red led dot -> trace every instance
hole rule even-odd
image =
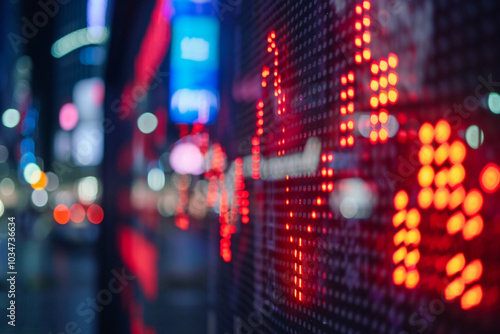
[[[388,57],[388,63],[391,68],[396,68],[398,65],[398,58],[396,54],[390,53]]]
[[[363,50],[363,58],[366,60],[370,60],[371,58],[371,50],[366,48],[366,49]]]
[[[66,224],[69,222],[70,218],[70,214],[69,210],[66,206],[62,205],[58,205],[54,210],[53,212],[53,216],[57,223],[62,224]]]
[[[87,210],[87,216],[90,222],[94,224],[100,224],[102,221],[104,217],[104,213],[102,209],[99,205],[95,204],[92,204]]]
[[[78,204],[73,204],[70,209],[70,218],[73,222],[78,223],[82,222],[85,218],[85,211],[82,205]]]
[[[349,114],[352,114],[354,111],[354,104],[353,102],[349,102],[347,106],[347,110]]]
[[[355,74],[351,71],[350,71],[347,76],[348,81],[351,83],[353,83],[355,78],[354,75]]]

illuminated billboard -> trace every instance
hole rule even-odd
[[[219,23],[217,19],[209,16],[191,15],[175,15],[172,22],[172,37],[170,83],[170,116],[173,122],[189,124],[197,123],[204,124],[213,123],[217,116],[219,104],[218,84],[219,68]]]

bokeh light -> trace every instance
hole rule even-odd
[[[16,109],[10,108],[12,109],[8,109],[3,113],[2,118],[2,122],[4,126],[8,128],[12,128],[16,127],[19,123],[20,119],[20,114],[18,110]]]
[[[76,106],[72,103],[67,103],[62,106],[60,110],[59,117],[59,122],[62,129],[68,131],[73,130],[76,126],[78,124],[79,116],[78,110]]]
[[[151,133],[157,128],[158,124],[158,120],[156,116],[154,114],[150,113],[144,113],[138,118],[137,123],[137,125],[139,129],[142,133],[147,134]]]

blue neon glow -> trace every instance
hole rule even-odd
[[[25,155],[24,154],[29,152],[34,153],[35,145],[33,139],[29,138],[26,138],[22,140],[20,144],[20,149],[21,155]]]
[[[202,15],[176,15],[172,21],[171,73],[170,78],[170,117],[174,123],[185,123],[190,124],[197,123],[206,124],[213,123],[216,119],[219,106],[219,94],[218,90],[219,80],[219,23],[216,18]]]

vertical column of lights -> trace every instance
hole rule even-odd
[[[368,138],[373,145],[379,141],[384,144],[388,139],[389,131],[387,127],[388,113],[385,107],[389,104],[396,104],[398,97],[398,92],[395,86],[398,82],[398,76],[396,72],[396,69],[398,65],[398,58],[395,54],[390,53],[387,59],[383,58],[378,62],[377,61],[373,61],[370,69],[372,74],[372,78],[370,82],[370,88],[373,93],[370,98],[370,105],[373,111],[370,117],[371,128],[372,129]]]
[[[389,134],[389,130],[387,127],[388,117],[388,113],[385,107],[389,104],[395,104],[398,98],[398,92],[395,86],[398,81],[398,76],[395,70],[398,65],[398,58],[395,54],[390,53],[387,59],[381,57],[380,61],[372,61],[371,68],[372,78],[370,82],[370,89],[374,92],[370,98],[369,102],[373,112],[370,118],[371,130],[369,137],[370,142],[374,144],[378,142],[384,143],[388,140]],[[354,46],[360,50],[354,53],[354,59],[356,64],[362,64],[364,61],[369,62],[372,58],[372,53],[369,46],[372,39],[371,33],[369,29],[371,25],[371,20],[369,14],[371,7],[370,1],[363,1],[362,4],[355,5],[355,11],[356,17],[354,26],[356,33],[354,40]],[[342,90],[340,96],[343,103],[347,103],[346,105],[342,104],[340,110],[342,116],[353,113],[354,109],[354,105],[352,101],[347,100],[354,98],[354,89],[348,86],[347,90]],[[351,118],[346,121],[342,121],[340,125],[341,133],[354,130],[354,122]],[[341,136],[340,141],[341,147],[352,146],[354,143],[353,135],[346,136]],[[350,72],[345,76],[340,77],[342,85],[346,86],[348,82],[351,83],[350,76],[354,82],[354,74]]]
[[[413,289],[418,284],[420,277],[418,270],[416,267],[420,259],[420,253],[418,249],[421,239],[421,235],[418,227],[420,223],[420,213],[418,209],[414,208],[408,209],[409,199],[408,194],[403,189],[394,196],[394,207],[397,212],[393,217],[393,226],[398,229],[393,238],[394,247],[398,247],[393,254],[393,262],[396,267],[393,272],[393,283],[400,286],[404,283],[406,288]]]
[[[354,130],[354,120],[352,117],[354,110],[354,100],[355,93],[353,85],[355,80],[354,72],[350,71],[347,75],[342,75],[340,79],[341,84],[343,88],[340,93],[340,97],[342,102],[340,109],[340,113],[342,117],[347,119],[340,122],[340,130],[342,134],[340,138],[340,146],[345,147],[347,146],[352,147],[354,144],[354,137],[352,133],[346,136],[345,134],[348,130],[350,132]]]
[[[340,123],[340,130],[342,134],[339,139],[339,143],[342,148],[347,146],[352,147],[354,144],[354,136],[351,134],[346,135],[346,131],[354,131],[354,120],[351,116],[355,110],[354,103],[355,91],[353,86],[355,79],[354,73],[351,71],[346,75],[342,75],[340,79],[343,88],[340,93],[341,102],[340,113],[343,119]],[[371,3],[368,1],[363,1],[363,3],[355,6],[355,13],[357,17],[355,21],[355,25],[356,35],[354,39],[354,46],[362,51],[356,51],[354,55],[354,59],[357,64],[361,64],[363,60],[367,61],[371,59],[371,50],[367,46],[371,41],[371,34],[368,30],[371,23],[371,19],[367,14],[371,7]]]
[[[229,207],[228,194],[227,190],[224,186],[225,178],[224,172],[226,156],[220,144],[214,142],[213,146],[212,169],[211,178],[215,178],[216,187],[220,189],[219,206],[219,212],[220,234],[221,238],[220,243],[220,254],[225,262],[229,262],[232,257],[230,246],[231,246],[231,237],[236,231],[235,225],[230,223],[229,218]]]
[[[484,224],[480,213],[483,203],[483,195],[479,190],[473,189],[467,192],[462,184],[467,174],[462,164],[466,156],[466,147],[462,141],[456,140],[450,144],[451,126],[444,120],[439,120],[434,128],[430,123],[425,123],[421,126],[418,136],[422,145],[419,152],[419,161],[422,165],[418,173],[418,183],[422,187],[417,198],[419,208],[428,209],[432,204],[436,210],[448,210],[452,212],[446,223],[447,233],[452,236],[462,231],[463,239],[469,241],[480,235]],[[469,309],[479,304],[482,299],[482,288],[480,284],[475,284],[464,293],[466,287],[478,281],[482,275],[482,260],[476,259],[467,264],[464,254],[460,252],[450,258],[446,265],[446,274],[452,280],[445,288],[444,294],[446,299],[451,301],[461,296],[461,309]],[[450,165],[445,166],[447,160]]]
[[[248,201],[249,193],[245,189],[244,173],[243,168],[243,159],[238,157],[235,161],[235,190],[233,200],[233,204],[231,210],[231,220],[232,224],[236,224],[238,213],[240,214],[242,223],[246,225],[249,221],[249,199]]]

